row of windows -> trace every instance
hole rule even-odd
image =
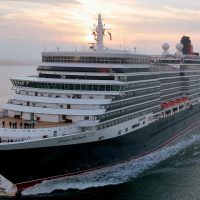
[[[120,90],[120,86],[118,85],[92,85],[70,84],[56,83],[52,83],[34,82],[24,81],[16,80],[12,80],[13,85],[16,86],[27,87],[36,88],[49,89],[74,90],[81,90],[98,91],[118,91]]]
[[[167,101],[172,100],[176,98],[180,98],[180,97],[184,96],[183,92],[178,92],[180,93],[170,94],[165,96],[161,96],[161,103],[163,101]]]
[[[108,110],[107,111],[120,108],[131,105],[140,103],[153,100],[160,98],[160,94],[155,94],[157,95],[153,94],[155,95],[151,95],[139,98],[134,99],[130,99],[125,101],[118,102],[107,105],[104,107]]]
[[[39,73],[39,77],[44,78],[49,78],[64,79],[73,79],[88,80],[113,80],[116,78],[113,76],[94,76],[78,75],[68,75],[52,74],[47,74]]]
[[[194,85],[200,83],[200,80],[190,80],[192,81],[188,81],[182,82],[182,85],[185,86]]]
[[[127,92],[122,96],[117,96],[112,100],[114,101],[123,100],[128,98],[140,96],[154,93],[160,92],[160,88],[158,87],[154,87],[156,88],[147,88],[142,90]]]
[[[184,90],[183,89],[182,87],[178,88],[172,88],[167,90],[161,91],[161,94],[162,96],[174,93],[178,93]]]
[[[102,121],[111,120],[109,119],[115,118],[120,116],[129,114],[135,112],[151,107],[159,106],[160,108],[160,100],[156,100],[149,103],[147,103],[140,105],[134,106],[127,108],[121,109],[123,110],[119,110],[112,112],[108,113],[98,116],[98,120],[99,119]]]
[[[177,82],[169,84],[163,85],[165,84],[161,85],[161,89],[165,89],[177,87],[181,86],[181,84],[179,81],[178,83]]]
[[[167,79],[160,79],[161,83],[161,84],[174,82],[178,82],[182,79],[179,77],[175,78]]]
[[[185,83],[182,87],[185,92],[186,91],[192,90],[198,88],[200,88],[200,81],[193,81],[195,82],[191,82]]]
[[[200,89],[199,88],[188,92],[186,92],[186,96],[187,94],[188,96],[192,95],[196,93],[198,97],[199,92],[200,94]]]
[[[175,77],[179,78],[180,77],[180,73],[163,73],[161,74],[148,74],[142,75],[128,76],[127,79],[129,81],[146,80],[153,79],[167,78],[167,76],[170,80],[171,79]]]
[[[190,100],[196,99],[200,97],[200,93],[196,94],[188,95],[190,96]]]
[[[178,123],[180,122],[178,121],[176,122],[175,122],[166,127],[163,128],[159,130],[158,131],[151,134],[150,137],[153,137],[163,132],[172,127]],[[181,119],[180,121],[182,121]]]
[[[102,63],[119,64],[125,64],[142,63],[147,63],[149,62],[149,58],[147,57],[126,57],[122,58],[116,57],[86,57],[62,56],[43,56],[42,59],[43,62],[59,62],[76,63]]]
[[[188,64],[199,64],[200,62],[200,60],[196,60],[198,59],[194,60],[193,58],[191,59],[180,59],[182,60],[178,59],[168,60],[169,59],[152,60],[152,62],[157,63],[162,63],[177,64],[183,63]]]
[[[181,72],[180,75],[183,76],[188,76],[200,74],[200,71],[189,72],[185,71],[187,72]]]
[[[167,59],[160,59],[158,60],[152,60],[152,62],[157,63],[165,63],[163,64],[167,63],[174,64],[178,64],[182,62],[178,59],[171,60]]]
[[[177,124],[178,124],[183,121],[184,121],[188,118],[195,114],[196,113],[200,112],[200,111],[195,111],[197,112],[188,115],[179,120],[178,120],[163,128],[159,130],[158,131],[151,134],[150,137],[153,137],[159,134],[160,133],[161,133],[174,126]]]
[[[200,64],[200,60],[184,60],[184,63],[191,64]]]
[[[180,79],[185,82],[186,81],[190,81],[199,80],[200,78],[199,74],[198,76],[195,76],[182,78]]]
[[[170,73],[154,74],[139,75],[135,76],[128,76],[127,79],[129,81],[143,80],[156,79],[160,79],[169,77],[170,80],[174,79],[181,78],[181,77],[186,75],[185,72],[180,72],[182,73],[177,72],[179,73]],[[194,75],[198,76],[198,73],[200,73],[200,72],[195,72],[194,72],[190,74],[190,72],[188,72],[188,75]],[[164,79],[163,81],[165,81]]]
[[[134,65],[131,69],[130,67],[126,68],[123,66],[120,67],[122,68],[118,68],[104,67],[106,66],[102,67],[103,66],[97,67],[79,67],[71,66],[73,67],[67,66],[63,67],[59,66],[46,66],[42,65],[38,67],[37,70],[41,72],[44,71],[49,71],[56,72],[54,71],[61,72],[80,72],[84,73],[87,72],[104,73],[110,74],[117,73],[128,73],[137,72],[141,72],[141,70],[142,69],[142,71],[147,71],[147,69],[146,68],[142,68],[140,69],[134,67]]]
[[[186,91],[195,89],[199,87],[200,87],[200,81],[197,81],[195,85],[195,83],[190,84],[188,83],[183,84],[183,83],[181,84],[177,83],[172,85],[171,89],[165,85],[162,85],[162,90],[166,89],[168,90],[162,91],[162,94],[173,93],[173,91],[176,91],[172,89],[175,89],[173,88],[179,87],[179,91]]]
[[[60,98],[69,98],[78,99],[82,99],[80,98],[86,99],[85,97],[79,94],[62,94],[50,93],[40,92],[42,93],[38,92],[30,92],[22,90],[20,91],[19,92],[18,90],[14,93],[24,95],[34,96],[45,97]],[[93,99],[94,97],[94,95],[89,95],[89,99]]]
[[[198,85],[190,86],[183,87],[184,91],[194,90],[195,89],[200,88],[200,87],[199,83]]]
[[[122,87],[122,90],[128,90],[141,88],[148,87],[156,86],[160,85],[160,82],[158,81],[151,81],[149,82],[144,82],[134,83],[128,84]]]
[[[157,107],[149,109],[145,111],[144,111],[134,114],[124,117],[120,118],[121,119],[116,119],[109,122],[107,122],[97,126],[98,131],[99,130],[113,126],[127,121],[137,118],[141,116],[147,115],[149,113],[156,112],[160,109],[158,107],[156,108]],[[132,126],[132,128],[137,128],[133,126]]]

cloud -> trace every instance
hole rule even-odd
[[[11,41],[25,41],[23,46],[30,40],[29,46],[33,43],[41,43],[45,35],[48,41],[57,46],[57,42],[67,46],[68,44],[72,46],[82,45],[88,42],[86,39],[91,30],[93,24],[97,24],[96,20],[98,12],[102,14],[103,21],[113,34],[113,41],[105,40],[109,45],[119,45],[123,44],[125,32],[127,44],[135,45],[144,49],[144,41],[150,41],[154,53],[156,48],[160,51],[162,43],[167,41],[171,41],[175,44],[179,41],[181,36],[184,34],[191,36],[192,42],[195,37],[194,44],[200,41],[200,26],[198,25],[200,17],[200,0],[194,0],[190,1],[186,0],[124,0],[114,0],[110,1],[104,0],[0,0],[0,20],[1,30],[0,37],[9,43]]]
[[[33,0],[35,1],[31,0],[2,0],[0,1],[10,2],[8,1],[13,2],[21,3],[19,2],[24,3],[28,3],[35,4],[33,3],[46,4],[56,4],[54,5],[58,4],[62,4],[60,3],[67,4],[75,4],[79,3],[75,0]]]
[[[166,1],[158,0],[149,0],[151,1],[145,0],[134,0],[137,5],[142,7],[152,9],[156,9],[160,8],[161,9],[166,6],[169,7],[171,7],[183,9],[183,8],[194,9],[194,10],[199,8],[200,4],[200,1],[198,0],[194,0],[190,1],[186,0],[164,0]]]

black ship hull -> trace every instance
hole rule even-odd
[[[141,156],[158,149],[184,133],[189,131],[200,123],[200,105],[196,105],[191,108],[180,112],[166,118],[155,122],[145,127],[133,132],[114,138],[96,142],[72,145],[56,147],[52,147],[18,150],[10,150],[0,151],[0,157],[1,161],[0,170],[0,174],[19,186],[19,190],[49,177],[57,177],[64,175],[75,174],[112,165],[132,159]]]

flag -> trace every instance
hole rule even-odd
[[[110,40],[112,40],[112,35],[109,31],[108,33],[110,37]]]
[[[94,30],[92,33],[95,37],[97,34]]]

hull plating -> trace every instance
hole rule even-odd
[[[0,151],[1,164],[0,169],[0,174],[1,174],[14,183],[17,183],[36,180],[37,179],[71,173],[78,173],[82,171],[108,166],[117,163],[148,153],[160,147],[173,139],[189,127],[194,127],[200,118],[200,105],[194,105],[193,109],[189,109],[176,114],[165,119],[162,119],[143,128],[133,132],[112,139],[89,143],[64,146],[32,149],[20,150]]]

